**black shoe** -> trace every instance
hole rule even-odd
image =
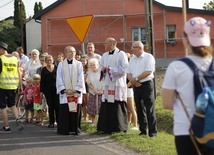
[[[152,134],[149,134],[149,137],[154,138],[158,135],[155,133]]]
[[[139,135],[142,136],[146,136],[146,133],[141,132]]]
[[[122,131],[126,134],[128,134],[128,130],[126,130]]]
[[[10,128],[7,128],[6,130],[5,125],[1,130],[0,128],[0,133],[11,133],[11,132]]]
[[[73,133],[70,134],[72,135],[77,135],[81,134],[77,132],[73,132]]]
[[[50,124],[49,123],[48,128],[54,128],[54,124]]]

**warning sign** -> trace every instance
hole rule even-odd
[[[66,20],[72,30],[77,37],[80,42],[83,43],[86,35],[88,31],[94,16],[92,15],[83,15],[85,16],[80,16],[76,17],[66,18]]]

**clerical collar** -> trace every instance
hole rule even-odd
[[[73,60],[74,59],[69,60],[67,59],[68,64],[72,64]]]
[[[115,50],[115,49],[111,51],[109,51],[109,55],[113,55]]]

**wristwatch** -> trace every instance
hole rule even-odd
[[[137,76],[135,79],[137,82],[139,80]]]

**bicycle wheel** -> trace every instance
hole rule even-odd
[[[21,95],[19,98],[16,106],[18,111],[18,116],[20,119],[24,117],[25,113],[24,100],[24,95]]]

